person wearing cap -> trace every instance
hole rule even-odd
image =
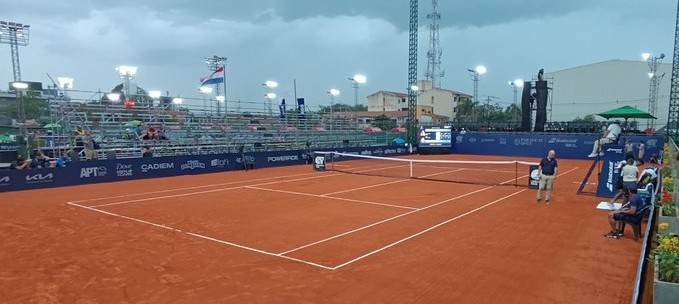
[[[600,150],[602,145],[612,143],[616,141],[622,132],[619,119],[609,125],[602,138],[594,142],[592,153],[587,157],[595,157],[598,155],[603,157],[603,151]]]
[[[86,131],[84,136],[83,139],[84,152],[86,160],[95,160],[98,158],[97,153],[95,147],[95,142],[93,137],[91,131]]]
[[[26,159],[23,155],[19,154],[16,161],[11,163],[10,168],[10,169],[17,170],[22,170],[30,168],[29,166],[30,166],[31,161]]]

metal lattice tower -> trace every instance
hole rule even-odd
[[[409,50],[408,73],[408,119],[407,126],[408,142],[412,145],[417,143],[417,125],[416,120],[417,96],[417,92],[413,87],[417,82],[417,62],[418,40],[418,0],[410,0],[410,11],[409,34]]]
[[[30,26],[24,24],[12,22],[0,21],[0,43],[6,44],[10,44],[14,76],[14,81],[21,81],[20,61],[19,58],[18,46],[27,46],[29,41],[29,30]]]
[[[444,77],[444,72],[441,68],[441,63],[442,49],[439,38],[439,21],[441,18],[438,8],[438,0],[432,0],[432,12],[426,16],[431,20],[429,42],[429,48],[427,52],[428,63],[425,75],[427,80],[431,81],[433,87],[441,87],[440,78]]]
[[[648,112],[653,116],[657,117],[657,104],[659,89],[660,84],[665,75],[664,73],[659,76],[657,72],[662,60],[666,55],[662,54],[658,57],[651,57],[647,60],[650,71],[649,97]],[[655,120],[650,118],[647,122],[647,127],[655,129]]]
[[[222,57],[215,55],[211,57],[205,57],[205,63],[207,64],[208,68],[212,73],[221,67],[224,67],[226,73],[225,66],[228,57]],[[216,102],[217,108],[217,116],[221,115],[221,103],[218,99]],[[214,86],[215,88],[215,96],[220,96],[220,85],[218,84]],[[226,92],[224,92],[224,99],[226,96]],[[227,77],[225,72],[223,77]],[[225,104],[225,107],[226,108],[226,100],[224,100]],[[225,108],[225,113],[226,114],[226,110]]]
[[[667,128],[667,135],[677,140],[677,135],[679,135],[679,4],[678,4],[676,24],[675,27],[675,38],[674,45],[673,62],[671,82],[670,101]]]

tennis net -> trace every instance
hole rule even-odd
[[[408,178],[471,184],[529,186],[530,166],[539,164],[522,161],[474,161],[413,159],[373,156],[334,152],[314,152],[318,155],[324,155],[326,160],[326,169],[339,172],[364,175],[400,178]]]

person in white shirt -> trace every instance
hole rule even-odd
[[[611,143],[617,140],[622,131],[620,126],[620,122],[617,120],[610,124],[607,129],[602,138],[594,142],[592,153],[587,157],[595,157],[598,155],[603,156],[603,152],[599,150],[602,145]]]
[[[639,145],[638,150],[639,150],[638,154],[638,158],[639,160],[643,160],[644,159],[645,149],[644,141],[642,139],[639,143]]]
[[[621,197],[623,198],[623,205],[628,202],[631,194],[635,194],[637,191],[637,180],[639,176],[639,170],[635,163],[634,158],[628,158],[625,164],[621,167],[620,177],[622,180],[622,184],[620,190],[614,197],[609,204],[612,208],[615,201]]]

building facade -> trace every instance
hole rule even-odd
[[[605,61],[544,74],[544,79],[548,81],[551,88],[550,105],[551,109],[548,113],[547,121],[568,121],[590,114],[596,114],[624,106],[632,106],[644,111],[649,111],[649,102],[650,80],[648,75],[650,71],[648,63],[644,61],[616,60]],[[658,76],[665,75],[661,78],[658,95],[655,128],[659,129],[666,124],[668,117],[670,85],[672,67],[672,63],[661,63],[658,69]],[[637,120],[641,129],[645,129],[647,120]],[[671,61],[670,57],[664,59]]]
[[[437,117],[433,121],[439,120],[443,115],[449,119],[445,123],[456,122],[459,105],[465,102],[470,102],[473,96],[459,92],[433,87],[430,81],[420,80],[418,84],[417,111],[417,119],[422,122],[421,115],[427,115],[430,117]],[[379,91],[368,96],[368,112],[408,111],[407,94],[399,92],[383,91]]]

